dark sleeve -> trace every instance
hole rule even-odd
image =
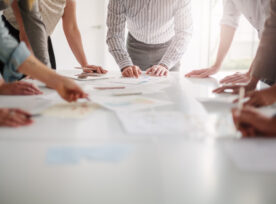
[[[271,0],[271,14],[267,21],[266,22],[265,27],[258,50],[256,57],[253,63],[253,76],[258,79],[261,80],[267,81],[271,83],[275,83],[276,81],[276,0]]]
[[[48,37],[46,31],[46,29],[39,11],[38,3],[34,3],[34,4],[31,10],[29,9],[28,2],[27,0],[19,0],[18,3],[25,29],[30,43],[34,52],[34,55],[43,63],[48,66],[50,66],[50,63],[48,51],[48,45],[47,41]]]

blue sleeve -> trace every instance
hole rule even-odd
[[[17,71],[19,66],[30,56],[30,53],[25,44],[26,43],[22,43],[18,44],[16,40],[12,37],[9,34],[2,20],[2,18],[0,18],[0,60],[5,64],[4,69],[3,77],[6,82],[12,82],[17,80],[21,78],[23,75]]]

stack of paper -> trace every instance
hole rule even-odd
[[[208,122],[205,117],[198,115],[199,116],[186,115],[180,112],[173,111],[167,112],[147,111],[149,112],[136,112],[124,114],[125,113],[117,113],[118,117],[122,124],[126,132],[130,134],[152,134],[158,135],[162,134],[167,135],[178,135],[198,137],[205,137],[213,133],[212,126],[208,126]]]
[[[97,96],[92,99],[93,101],[94,102],[108,109],[112,110],[116,112],[127,112],[141,110],[148,109],[152,109],[161,106],[163,106],[173,104],[171,103],[172,102],[159,100],[147,97],[139,96],[119,97],[117,97]]]

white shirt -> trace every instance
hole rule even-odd
[[[62,17],[64,13],[64,10],[66,6],[67,0],[38,0],[39,8],[43,21],[45,25],[48,36],[50,36],[53,32],[59,21]],[[16,21],[16,19],[13,13],[12,8],[9,8],[4,11],[4,15],[10,24],[14,26],[17,30],[18,29],[18,25]]]
[[[259,37],[261,37],[262,33],[263,32],[266,19],[269,17],[270,13],[270,4],[271,0],[224,0],[224,12],[221,24],[231,26],[235,28],[238,27],[240,17],[241,17],[242,14],[258,32],[259,33]]]
[[[172,39],[172,42],[166,53],[160,63],[165,65],[169,68],[171,68],[177,63],[178,63],[185,52],[188,44],[191,38],[192,32],[191,0],[110,0],[108,7],[108,15],[107,24],[108,28],[107,41],[108,46],[111,53],[114,57],[121,69],[127,66],[132,66],[133,64],[126,49],[125,42],[125,31],[126,25],[131,35],[138,41],[148,44],[159,44],[167,42]]]

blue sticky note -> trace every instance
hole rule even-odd
[[[84,160],[85,161],[94,162],[92,161],[105,162],[119,162],[126,158],[129,154],[131,150],[132,149],[130,145],[102,145],[104,146],[83,147],[71,146],[67,146],[53,147],[47,150],[46,159],[47,163],[52,164],[77,164]]]

